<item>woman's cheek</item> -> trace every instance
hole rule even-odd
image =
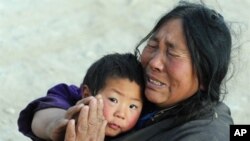
[[[149,59],[149,54],[146,48],[147,47],[145,47],[142,52],[141,57],[140,55],[140,60],[143,67],[145,67],[147,63],[148,57]]]

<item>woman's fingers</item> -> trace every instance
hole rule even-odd
[[[79,102],[80,106],[75,106],[69,109],[68,109],[66,118],[72,118],[75,113],[79,113],[78,118],[76,123],[75,124],[75,120],[70,120],[68,123],[65,136],[65,141],[91,141],[89,140],[98,141],[103,141],[105,136],[105,129],[107,122],[104,118],[103,113],[103,101],[100,95],[95,98],[93,97],[84,101]],[[81,102],[85,102],[85,104],[88,103],[88,107],[87,105],[80,104]]]
[[[102,96],[100,94],[98,95],[97,95],[96,99],[97,97],[97,112],[98,122],[101,122],[102,125],[102,121],[105,120],[103,113],[103,106],[104,108]]]
[[[96,132],[98,133],[97,136],[97,141],[104,141],[105,135],[105,131],[107,123],[107,121],[105,120],[103,120],[102,125],[99,131],[100,132]]]
[[[98,133],[97,136],[97,141],[104,141],[105,135],[105,131],[107,123],[107,122],[104,117],[103,112],[103,106],[104,108],[102,96],[100,94],[96,96],[97,100],[97,111],[98,125],[99,131],[96,133]]]
[[[51,129],[48,134],[49,134],[51,140],[52,139],[54,141],[60,141],[64,138],[64,134],[68,123],[68,120],[66,119],[63,119],[59,120],[55,121],[55,122],[52,126],[54,127],[51,127]]]
[[[89,106],[84,106],[83,108],[84,110],[80,112],[78,123],[77,123],[79,127],[78,126],[77,139],[78,139],[82,141],[83,140],[90,141],[88,140],[99,141],[103,141],[105,136],[105,132],[106,122],[104,119],[103,112],[103,102],[101,98],[102,97],[98,97],[93,99],[89,102]]]
[[[86,138],[88,134],[88,120],[89,110],[89,106],[85,106],[81,109],[78,119],[76,131],[77,137],[76,141],[77,139],[77,141],[81,141],[85,139],[86,139]]]
[[[97,108],[97,99],[93,99],[90,101],[89,108],[88,124],[88,133],[89,139],[94,140],[96,139],[97,132],[96,132],[98,129],[98,123]]]
[[[80,112],[81,108],[85,105],[83,104],[78,104],[80,105],[76,105],[69,108],[65,114],[65,118],[67,119],[71,119],[74,118],[75,115]]]
[[[76,137],[75,126],[75,120],[73,119],[71,119],[68,123],[66,130],[65,137],[64,141],[76,141]]]
[[[76,104],[77,105],[81,104],[81,103],[85,105],[89,105],[89,104],[92,99],[97,99],[95,97],[91,96],[84,98],[78,101]]]
[[[75,118],[76,121],[77,119],[78,113],[80,112],[81,108],[85,105],[89,105],[90,101],[97,98],[94,98],[96,97],[91,96],[90,97],[84,98],[83,99],[78,101],[76,105],[69,108],[66,113],[65,116],[66,119],[70,119]]]

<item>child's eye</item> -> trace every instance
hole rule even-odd
[[[137,109],[139,107],[133,104],[128,107],[131,109]]]
[[[110,97],[109,100],[114,103],[118,103],[118,100],[115,98]]]

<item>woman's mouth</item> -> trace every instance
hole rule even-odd
[[[161,88],[166,87],[166,84],[159,81],[150,77],[148,77],[147,80],[147,86],[151,88],[156,88],[154,87]]]

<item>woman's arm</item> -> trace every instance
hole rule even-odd
[[[36,112],[33,118],[31,126],[33,133],[38,137],[47,140],[59,140],[60,138],[60,131],[64,132],[67,124],[68,120],[64,118],[66,111],[67,110],[56,108],[47,108],[49,109],[40,110]],[[59,135],[54,133],[55,131],[59,132]]]
[[[76,115],[80,112],[82,107],[83,107],[83,104],[79,103],[80,104],[70,107],[66,112],[66,110],[58,108],[49,108],[37,111],[34,116],[31,124],[32,132],[38,137],[46,140],[61,141],[64,139],[65,129],[66,131],[66,126],[69,120],[78,117],[74,115]]]
[[[55,86],[48,90],[47,95],[41,98],[35,100],[30,103],[20,112],[18,120],[18,125],[19,131],[23,133],[24,135],[29,137],[34,140],[44,140],[40,138],[39,138],[33,133],[32,128],[36,129],[36,124],[38,124],[36,118],[40,116],[41,115],[46,115],[46,118],[50,119],[49,118],[50,116],[57,116],[62,118],[63,120],[64,116],[62,112],[62,111],[66,112],[67,109],[72,106],[75,105],[76,102],[81,99],[81,95],[80,90],[79,88],[73,85],[67,86],[69,85],[63,84],[59,84]],[[53,114],[46,114],[46,110],[44,110],[50,108],[58,109],[59,113],[52,111],[54,112],[48,112]],[[33,121],[34,116],[36,116],[34,123],[32,123]],[[42,113],[45,112],[44,114],[39,114],[42,110]],[[39,130],[38,133],[40,133]],[[56,117],[54,118],[57,119]],[[48,124],[43,124],[46,125]]]
[[[97,99],[93,97],[90,97],[80,100],[77,105],[70,108],[66,111],[62,109],[54,108],[50,108],[42,110],[36,112],[32,122],[32,130],[34,134],[40,138],[47,140],[60,141],[64,140],[69,141],[103,141],[105,136],[105,129],[107,122],[104,118],[103,113],[103,102],[100,96],[98,96]],[[77,125],[72,124],[72,119],[70,123],[69,122],[70,118],[71,119],[75,117],[78,117],[73,120],[77,121]],[[66,130],[66,126],[68,123],[67,132]],[[65,132],[67,133],[65,137]],[[74,115],[78,114],[78,116]]]

